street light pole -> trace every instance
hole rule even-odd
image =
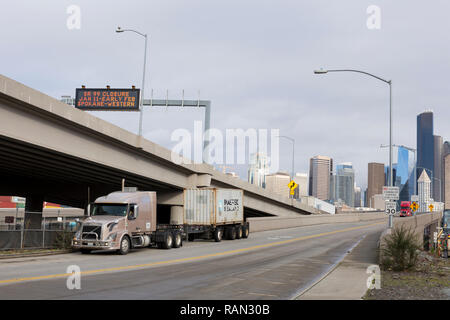
[[[143,69],[142,85],[141,89],[140,106],[139,130],[139,136],[142,137],[143,125],[143,111],[144,97],[145,81],[146,67],[147,47],[147,34],[144,34],[132,29],[121,29],[119,26],[116,31],[116,33],[129,32],[133,32],[145,38],[144,60]]]
[[[389,86],[390,108],[390,113],[389,111],[390,116],[389,131],[389,147],[390,145],[389,152],[389,186],[393,187],[393,179],[392,156],[393,152],[392,141],[392,87],[392,80],[387,80],[367,72],[359,70],[349,69],[345,69],[325,70],[322,69],[318,70],[314,70],[314,74],[325,74],[331,72],[354,72],[364,74],[370,76],[388,84]],[[392,215],[389,215],[389,228],[393,228],[393,220]]]

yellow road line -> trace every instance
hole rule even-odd
[[[239,249],[232,250],[210,254],[200,256],[176,259],[129,266],[106,268],[80,272],[81,275],[87,275],[105,272],[118,271],[151,267],[161,265],[198,260],[207,258],[227,255],[236,253],[240,253],[257,249],[270,247],[289,243],[321,237],[334,234],[356,230],[373,226],[386,223],[384,221],[372,224],[356,227],[349,228],[302,237],[281,241]],[[65,277],[72,275],[72,273],[65,273],[63,274],[57,274],[41,276],[18,278],[4,280],[0,280],[0,284],[20,282],[36,280],[41,280]]]

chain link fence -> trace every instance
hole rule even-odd
[[[0,250],[25,249],[33,249],[66,248],[70,247],[71,240],[74,234],[77,230],[79,226],[79,221],[83,217],[79,215],[73,216],[63,214],[59,211],[50,216],[42,216],[41,228],[28,228],[25,224],[25,215],[40,215],[43,213],[37,212],[25,212],[18,209],[13,209],[6,212],[1,212],[0,219]],[[40,218],[31,216],[31,218]]]

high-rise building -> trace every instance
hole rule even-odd
[[[374,203],[373,202],[373,198],[375,195],[382,194],[383,187],[385,182],[385,171],[383,163],[368,163],[368,184],[366,202],[367,200],[366,207],[373,207]]]
[[[422,169],[422,172],[418,180],[418,185],[419,207],[419,212],[425,212],[429,211],[428,207],[431,201],[431,180],[426,172],[426,170]]]
[[[413,153],[407,149],[400,146],[398,150],[397,164],[395,166],[395,186],[399,186],[399,201],[410,201],[411,197],[414,193],[414,170],[415,166],[414,162]]]
[[[442,198],[442,164],[443,142],[443,137],[436,135],[434,135],[434,166],[432,182],[432,195],[434,200],[438,202],[442,201],[441,196]]]
[[[255,153],[251,155],[250,162],[250,166],[248,172],[248,182],[264,188],[266,187],[266,177],[269,173],[268,156],[263,153]]]
[[[353,207],[355,206],[355,192],[354,188],[355,180],[354,170],[352,164],[353,163],[343,163],[336,166],[336,174],[331,177],[330,190],[331,199],[335,202],[339,202],[340,199],[347,205]]]
[[[297,199],[300,197],[307,196],[308,196],[308,174],[306,173],[296,173],[296,174],[293,180],[298,184],[298,186],[295,190],[294,198]]]
[[[446,141],[443,145],[442,156],[442,175],[441,175],[443,191],[443,197],[442,202],[444,202],[445,209],[450,209],[450,142]]]
[[[282,172],[278,172],[276,173],[267,175],[266,178],[266,188],[269,192],[280,195],[288,198],[290,194],[289,184],[290,180],[290,176],[288,173]]]
[[[354,207],[362,207],[361,194],[361,188],[355,186],[354,191],[354,196],[355,200],[354,203]]]
[[[309,185],[309,195],[313,196],[321,200],[330,200],[330,178],[332,174],[333,168],[333,162],[332,158],[324,156],[315,156],[310,159]]]
[[[367,187],[364,191],[363,199],[364,203],[363,206],[365,207],[369,207],[369,204],[367,199],[368,193],[368,189]]]
[[[433,111],[425,111],[417,116],[417,177],[419,177],[423,169],[423,168],[428,169],[427,174],[428,176],[433,172],[434,168],[434,144],[433,121]]]

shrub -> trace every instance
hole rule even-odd
[[[385,243],[381,249],[382,257],[381,266],[385,269],[391,269],[394,271],[401,271],[413,268],[416,264],[420,247],[418,236],[410,229],[406,229],[403,225],[399,228],[394,228],[391,234],[385,238]]]
[[[55,247],[59,249],[66,249],[71,248],[71,244],[73,236],[73,232],[61,231],[59,232],[57,232],[55,242]]]

